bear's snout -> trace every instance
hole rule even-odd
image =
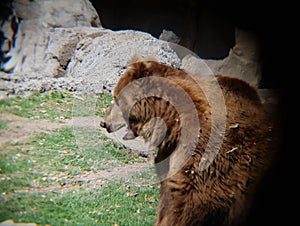
[[[125,123],[113,123],[102,121],[100,121],[100,127],[105,128],[108,133],[115,132],[125,126]]]
[[[106,128],[107,126],[106,122],[102,121],[101,120],[100,125],[102,128]]]
[[[100,123],[100,127],[105,128],[108,133],[114,132],[111,130],[111,126],[107,123],[105,121],[101,121]]]

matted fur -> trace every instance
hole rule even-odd
[[[197,110],[201,126],[198,143],[194,152],[183,168],[173,176],[162,181],[160,185],[160,196],[155,225],[210,225],[241,225],[247,214],[247,210],[251,205],[251,201],[259,184],[260,180],[270,164],[272,153],[272,125],[263,108],[255,89],[245,82],[238,79],[219,75],[215,77],[220,85],[225,101],[227,112],[219,112],[219,114],[226,114],[226,127],[225,136],[220,150],[211,165],[204,171],[199,170],[199,164],[211,132],[211,105],[216,103],[209,103],[201,87],[207,87],[214,85],[209,77],[200,78],[201,88],[186,72],[176,69],[153,60],[141,61],[137,57],[130,62],[126,71],[117,84],[114,90],[114,97],[117,98],[122,89],[133,81],[142,77],[157,76],[166,78],[183,88],[185,92],[189,94]],[[164,120],[166,127],[166,135],[161,143],[157,145],[158,151],[155,161],[157,163],[167,158],[175,149],[179,139],[181,128],[180,117],[174,106],[164,99],[155,97],[148,97],[135,103],[130,111],[128,126],[132,132],[130,139],[141,136],[148,140],[150,135],[157,136],[157,134],[149,132],[151,128],[149,121],[154,117],[159,117]],[[112,128],[119,119],[111,119],[109,110],[105,118],[105,128]]]

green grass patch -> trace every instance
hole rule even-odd
[[[35,222],[39,225],[110,225],[153,225],[154,219],[156,212],[158,190],[156,185],[139,186],[134,180],[123,180],[111,181],[106,185],[101,188],[88,191],[74,191],[61,194],[48,193],[38,194],[19,194],[3,200],[0,204],[0,222],[8,219],[12,219],[16,222]]]
[[[101,117],[103,117],[104,116],[106,111],[111,105],[113,100],[113,96],[111,94],[107,93],[102,93],[104,94],[99,95],[96,101],[96,110],[97,108],[96,115],[97,115]]]
[[[72,94],[66,92],[50,91],[52,92],[41,93],[37,92],[33,92],[29,95],[25,97],[21,97],[19,96],[0,100],[0,113],[11,113],[23,117],[38,119],[43,119],[58,120],[61,118],[72,118],[72,111],[73,101]]]
[[[1,100],[0,101],[0,113],[11,113],[22,117],[38,119],[44,119],[57,120],[67,118],[71,118],[74,116],[98,116],[103,117],[108,107],[110,106],[113,99],[112,95],[109,93],[105,93],[94,95],[89,94],[81,95],[76,95],[66,92],[50,91],[45,93],[33,92],[25,97],[18,96]],[[0,128],[1,130],[1,125],[6,127],[6,123],[4,121],[0,123]]]
[[[7,120],[0,120],[0,129],[3,129],[7,128],[7,124],[11,121]]]
[[[103,94],[93,95],[89,94],[77,96],[74,97],[73,106],[73,116],[98,116],[102,117],[104,116],[106,111],[111,105],[113,98],[113,96],[109,93],[101,93]]]
[[[26,170],[30,169],[34,164],[31,159],[28,155],[23,149],[17,148],[15,149],[9,150],[9,152],[1,151],[0,154],[0,173],[8,174],[11,173],[15,173],[21,171],[25,169]]]
[[[36,135],[33,140],[34,145],[34,149],[32,152],[34,156],[38,157],[39,161],[43,163],[45,170],[56,170],[65,171],[66,166],[70,166],[77,167],[81,170],[91,170],[95,171],[125,164],[144,161],[144,159],[136,155],[128,154],[124,146],[117,143],[100,133],[97,129],[82,127],[70,127],[57,130],[55,133],[51,134],[41,133]]]

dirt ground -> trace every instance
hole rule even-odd
[[[15,142],[26,141],[24,140],[29,139],[32,134],[38,132],[45,132],[50,133],[57,129],[64,127],[79,126],[95,126],[95,121],[100,122],[101,118],[89,117],[80,117],[69,119],[61,119],[60,122],[53,122],[46,120],[40,120],[25,118],[11,114],[0,114],[0,120],[8,121],[7,127],[0,130],[0,147],[4,148],[5,143],[10,141]],[[65,192],[74,189],[79,189],[81,185],[85,184],[89,189],[100,187],[105,184],[106,179],[121,178],[140,171],[150,166],[153,162],[149,157],[146,161],[141,163],[127,164],[125,166],[115,167],[110,169],[102,170],[95,172],[84,172],[78,175],[71,176],[63,173],[59,173],[55,175],[50,175],[59,180],[67,180],[70,182],[62,186],[58,183],[45,187],[33,186],[32,188],[18,191],[19,192]],[[129,143],[128,146],[136,147],[136,149],[143,148],[145,144],[140,140]],[[108,134],[105,130],[100,130],[107,136],[117,141],[121,140],[120,134]]]
[[[0,130],[0,146],[9,141],[16,142],[23,141],[27,139],[31,136],[32,133],[37,132],[50,132],[56,129],[60,128],[64,126],[71,126],[72,120],[68,119],[65,119],[60,123],[51,122],[47,120],[38,120],[26,118],[11,114],[0,114],[0,120],[4,120],[9,122],[8,123],[7,128]]]

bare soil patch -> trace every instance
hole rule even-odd
[[[47,180],[50,178],[54,182],[46,186],[41,184],[37,181],[32,181],[32,187],[16,191],[16,193],[27,193],[64,192],[80,189],[84,184],[84,189],[90,189],[99,188],[105,184],[109,180],[130,177],[130,175],[139,172],[148,168],[153,162],[151,158],[148,158],[146,162],[130,164],[125,165],[95,172],[93,171],[84,171],[77,175],[72,175],[62,172],[50,172],[47,176]],[[20,142],[30,138],[33,133],[44,132],[50,133],[57,129],[64,127],[78,126],[85,127],[95,127],[97,123],[95,122],[100,122],[101,118],[97,117],[77,117],[70,119],[63,119],[58,122],[52,122],[48,120],[41,120],[25,118],[11,114],[0,114],[0,120],[4,120],[8,122],[6,128],[0,130],[0,147],[3,149],[8,148],[4,143],[11,142]],[[145,145],[142,140],[138,140],[130,143],[128,145],[137,149],[135,150],[130,150],[133,154],[137,154],[137,150],[144,150]],[[117,141],[117,142],[121,140],[122,133],[116,134],[108,134],[105,130],[100,130],[110,138]]]
[[[11,141],[12,142],[16,142],[23,141],[29,138],[33,133],[40,132],[50,132],[56,129],[60,128],[64,126],[71,126],[72,124],[72,120],[70,119],[64,119],[60,121],[62,122],[52,122],[48,120],[39,120],[26,118],[11,114],[0,114],[0,120],[3,120],[8,121],[7,128],[3,129],[0,130],[0,145],[2,145],[7,142]]]
[[[32,187],[16,191],[16,193],[44,193],[48,192],[61,193],[77,190],[84,186],[84,190],[87,191],[87,190],[100,188],[107,183],[108,180],[112,180],[117,179],[131,177],[129,176],[133,174],[141,171],[147,169],[151,165],[152,161],[148,161],[143,163],[128,164],[124,166],[103,170],[96,172],[89,171],[83,172],[81,174],[73,176],[62,173],[57,174],[53,175],[49,175],[55,182],[50,185],[46,186],[41,186],[38,182],[32,181]]]

